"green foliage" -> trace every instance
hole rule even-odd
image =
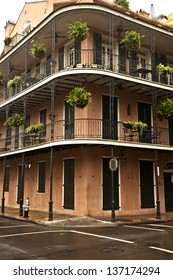
[[[44,129],[44,124],[42,123],[37,123],[39,124],[32,125],[26,128],[25,130],[28,134],[42,132]]]
[[[125,0],[114,0],[114,3],[123,7],[126,9],[129,9],[129,1]]]
[[[0,85],[3,85],[5,80],[5,78],[4,74],[0,72]]]
[[[83,88],[79,87],[76,87],[72,89],[69,95],[67,100],[65,101],[68,103],[72,106],[74,106],[78,108],[82,108],[82,109],[90,103],[91,103],[92,99],[91,97],[91,93],[87,91]]]
[[[16,113],[13,114],[13,115],[8,118],[8,120],[3,124],[5,125],[7,124],[11,127],[21,126],[22,125],[24,121],[23,116]]]
[[[144,130],[148,129],[147,128],[147,124],[142,122],[143,121],[131,121],[124,123],[124,125],[125,127],[133,129],[134,131],[138,131],[140,135],[142,135]]]
[[[169,66],[165,66],[161,63],[157,65],[156,68],[156,72],[160,74],[167,73],[165,74],[169,74],[173,73],[173,68],[172,68]]]
[[[168,98],[164,100],[160,102],[160,103],[157,108],[157,115],[160,120],[165,119],[172,119],[173,117],[173,99]]]
[[[37,57],[41,58],[40,57],[44,56],[44,53],[45,55],[47,49],[45,44],[43,43],[35,43],[34,45],[33,43],[32,49],[31,47],[30,53],[33,57]]]
[[[77,41],[81,41],[89,37],[89,28],[87,24],[87,22],[76,21],[72,21],[72,22],[68,24],[68,29],[69,29],[68,31],[69,39],[75,39]]]
[[[126,31],[125,33],[125,37],[122,39],[120,43],[125,47],[127,48],[128,53],[130,53],[134,51],[136,52],[140,50],[141,48],[141,39],[145,36],[140,34],[135,31]]]
[[[10,88],[15,86],[19,86],[22,82],[22,77],[20,76],[15,76],[14,78],[8,81],[8,86],[7,84],[8,88]]]

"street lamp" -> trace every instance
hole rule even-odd
[[[115,199],[114,188],[114,172],[117,170],[118,166],[118,162],[114,156],[113,155],[109,162],[109,167],[111,171],[111,192],[112,196],[111,199],[112,197],[111,206],[112,206],[111,209],[112,209],[111,216],[111,221],[114,222],[115,222],[115,202],[114,197]]]

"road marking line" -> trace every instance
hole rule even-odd
[[[77,231],[71,231],[74,232],[78,233],[82,235],[86,235],[96,237],[110,240],[122,242],[131,244],[135,243],[135,242],[127,240],[120,239],[106,236],[99,235],[90,233],[83,232]]]
[[[149,224],[147,225],[158,227],[162,227],[169,228],[173,228],[173,226],[166,225],[156,224]]]
[[[125,225],[122,227],[125,227],[137,229],[141,229],[155,231],[165,232],[165,230],[160,229],[156,229],[145,227],[140,226],[142,227],[138,226],[135,226]]]
[[[4,235],[0,236],[0,238],[13,237],[22,236],[38,234],[49,233],[73,233],[78,234],[91,236],[95,237],[100,238],[111,240],[121,242],[132,244],[136,243],[135,242],[121,239],[105,236],[93,234],[91,233],[82,232],[73,230],[55,230],[53,231],[44,231],[24,233],[12,234]]]
[[[9,228],[14,228],[27,227],[32,227],[36,225],[31,225],[33,224],[29,225],[25,225],[11,226],[1,226],[0,229]]]
[[[173,254],[173,251],[161,248],[152,246],[149,247],[149,248],[161,251],[166,252],[172,254]]]

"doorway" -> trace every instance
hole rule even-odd
[[[23,185],[22,170],[22,165],[19,165],[18,168],[18,172],[17,187],[17,201],[16,201],[18,205],[20,203],[20,199],[24,200],[23,199]]]
[[[164,175],[164,187],[165,203],[165,211],[168,212],[173,212],[173,172],[165,172]]]

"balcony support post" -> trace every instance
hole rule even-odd
[[[5,187],[6,173],[6,157],[4,157],[3,170],[3,182],[2,197],[2,202],[1,209],[1,213],[4,213],[5,211]]]

